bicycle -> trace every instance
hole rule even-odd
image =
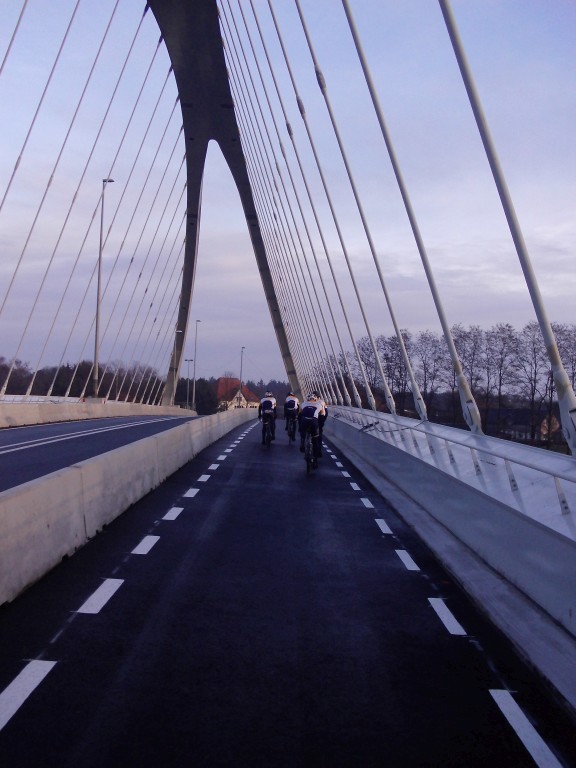
[[[312,469],[316,469],[318,465],[317,460],[314,455],[314,449],[311,425],[304,425],[305,432],[304,447],[304,456],[306,463],[306,471],[307,475],[311,474]]]
[[[263,436],[264,444],[266,448],[270,448],[272,437],[271,416],[266,414],[263,417]]]
[[[290,443],[295,441],[296,433],[297,422],[297,418],[295,414],[293,414],[288,416],[287,430],[288,434],[289,442]]]

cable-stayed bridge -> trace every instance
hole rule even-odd
[[[11,105],[3,152],[0,212],[3,247],[1,314],[3,410],[59,398],[63,409],[96,407],[104,401],[170,408],[184,364],[186,342],[195,330],[195,281],[202,259],[202,199],[209,142],[216,142],[233,179],[256,264],[283,365],[293,390],[302,395],[317,388],[331,407],[327,434],[379,489],[415,509],[411,521],[479,600],[483,599],[436,538],[441,530],[530,600],[557,626],[553,641],[566,650],[574,640],[575,500],[573,459],[486,437],[473,385],[462,362],[434,264],[420,222],[379,89],[382,79],[362,46],[372,23],[365,9],[345,0],[333,8],[339,23],[331,39],[325,12],[304,2],[279,3],[162,0],[141,8],[120,1],[95,10],[82,2],[65,3],[48,20],[28,1],[15,9],[5,36],[0,86]],[[466,432],[430,422],[422,379],[404,339],[411,309],[397,300],[382,241],[392,215],[382,209],[374,158],[386,164],[398,209],[412,240],[412,253],[449,357]],[[576,408],[571,361],[563,362],[484,110],[450,4],[440,0],[436,13],[452,57],[509,235],[517,270],[546,350],[548,370],[557,394],[561,426],[570,454],[576,445]],[[412,403],[400,413],[377,337],[384,325],[394,333]],[[542,670],[569,702],[574,685],[555,669]],[[362,87],[363,113],[349,114],[343,93]],[[339,66],[340,48],[355,61],[357,80],[347,80]],[[190,457],[198,452],[196,419],[190,429]],[[243,282],[229,263],[220,279]],[[226,415],[220,421],[235,427],[246,414]],[[521,638],[510,632],[515,643],[529,656]],[[88,539],[106,520],[98,518],[88,534]],[[542,631],[538,660],[549,637]],[[315,101],[308,101],[310,79],[315,87]],[[220,426],[201,448],[223,433]],[[417,522],[422,509],[432,522]]]

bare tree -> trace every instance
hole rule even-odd
[[[496,401],[496,415],[495,430],[496,436],[500,434],[502,423],[502,411],[505,393],[510,394],[518,383],[518,378],[516,362],[519,354],[518,334],[510,324],[498,323],[485,333],[485,401],[484,426],[487,427],[488,410],[494,396]]]

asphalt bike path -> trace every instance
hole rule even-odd
[[[308,477],[298,443],[289,445],[280,420],[272,447],[262,447],[259,422],[237,429],[198,456],[14,602],[0,609],[0,765],[100,767],[161,766],[540,766],[576,765],[575,725],[499,635],[472,606],[422,542],[327,440],[319,468]]]

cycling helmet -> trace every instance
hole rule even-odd
[[[271,397],[273,396],[272,392],[268,391],[265,393],[265,397]]]
[[[318,397],[317,393],[313,392],[309,394],[307,399],[310,401],[318,399]]]

